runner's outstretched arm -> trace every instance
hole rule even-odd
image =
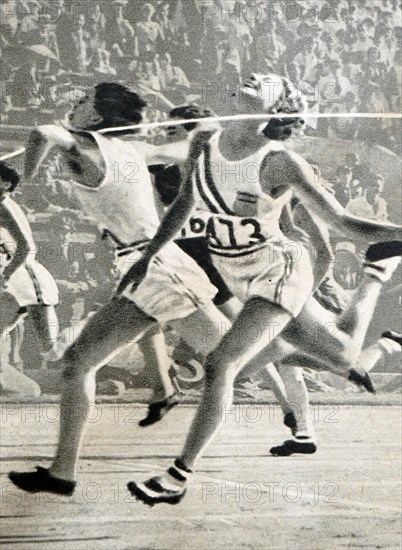
[[[262,185],[268,194],[272,186],[272,174],[285,174],[286,180],[303,203],[319,216],[325,224],[329,225],[336,231],[353,239],[359,238],[371,242],[402,240],[402,227],[388,223],[381,223],[361,218],[348,214],[335,198],[322,187],[317,186],[311,174],[311,167],[304,159],[295,153],[287,151],[275,153],[270,160],[269,167],[263,172]]]

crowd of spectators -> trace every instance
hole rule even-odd
[[[156,0],[139,2],[135,0],[99,0],[93,3],[64,0],[45,2],[34,0],[16,0],[2,4],[1,31],[3,90],[2,121],[11,124],[36,124],[62,118],[77,93],[87,85],[110,79],[133,84],[152,100],[151,120],[160,120],[171,105],[195,98],[205,100],[218,112],[225,112],[223,87],[233,87],[252,71],[264,72],[273,71],[287,76],[307,95],[310,105],[323,112],[380,112],[398,111],[401,85],[401,46],[402,28],[396,18],[399,7],[399,0],[335,0],[316,2],[311,0],[287,1],[232,0],[223,2],[208,0]],[[370,140],[395,150],[400,144],[393,124],[380,119],[364,121],[342,118],[319,121],[318,134],[334,138]]]

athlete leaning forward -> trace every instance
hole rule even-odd
[[[311,168],[301,157],[285,149],[283,142],[301,122],[297,115],[303,111],[303,100],[289,81],[276,75],[253,75],[243,86],[237,105],[243,113],[295,113],[295,119],[271,119],[268,125],[248,119],[232,122],[221,132],[199,134],[192,143],[182,188],[141,261],[124,278],[121,288],[123,293],[132,284],[137,285],[146,274],[150,260],[183,226],[196,203],[199,211],[208,213],[209,246],[216,267],[230,289],[245,305],[233,325],[207,360],[204,392],[180,456],[163,476],[154,477],[143,483],[131,482],[127,486],[133,495],[150,505],[161,502],[176,504],[183,497],[196,460],[211,440],[221,423],[223,406],[227,409],[232,401],[234,379],[242,368],[261,354],[275,362],[287,356],[290,364],[305,365],[308,357],[308,367],[328,368],[374,391],[368,375],[349,365],[355,365],[383,282],[389,278],[399,262],[398,256],[382,260],[381,251],[388,257],[401,252],[396,240],[402,235],[400,227],[365,220],[348,215],[334,198],[315,183]],[[366,262],[363,282],[350,306],[338,320],[336,332],[325,331],[325,325],[332,327],[333,319],[317,301],[309,299],[314,287],[313,270],[308,252],[299,245],[296,258],[280,228],[279,220],[284,207],[295,197],[318,218],[317,231],[321,223],[353,239],[362,238],[369,242],[394,241],[394,247],[374,245],[367,252],[377,262]],[[319,341],[311,332],[311,326],[323,326]]]
[[[244,120],[231,124],[221,132],[200,134],[192,143],[186,165],[182,190],[140,260],[131,268],[123,279],[116,297],[96,314],[62,359],[67,379],[61,402],[61,422],[57,454],[50,469],[39,468],[35,473],[10,473],[10,479],[18,486],[29,491],[47,491],[71,495],[75,486],[75,467],[87,411],[94,398],[94,372],[113,355],[152,325],[156,314],[149,315],[137,305],[144,286],[151,291],[145,293],[147,304],[160,283],[153,284],[153,272],[160,256],[172,247],[171,241],[191,214],[194,203],[209,216],[209,242],[215,265],[231,291],[245,304],[237,319],[207,360],[205,389],[182,454],[164,476],[151,479],[144,483],[129,483],[129,490],[137,497],[150,504],[161,502],[176,503],[183,497],[194,463],[219,426],[221,418],[221,405],[230,406],[234,379],[243,366],[260,354],[265,354],[270,361],[276,361],[294,353],[297,361],[298,348],[312,356],[309,366],[328,369],[370,389],[371,384],[367,374],[352,367],[367,321],[358,312],[372,303],[371,294],[378,296],[384,278],[389,276],[392,267],[378,264],[367,267],[365,290],[339,322],[336,334],[325,333],[318,343],[309,330],[312,322],[326,323],[327,317],[315,303],[300,314],[314,287],[312,266],[308,252],[299,245],[296,262],[291,247],[279,228],[279,219],[284,206],[290,202],[294,194],[313,211],[351,237],[363,237],[372,242],[396,239],[400,229],[394,226],[370,222],[346,215],[334,198],[315,186],[310,169],[303,159],[285,149],[281,142],[292,134],[292,128],[301,124],[298,116],[291,120],[272,119],[263,129],[256,121]],[[302,112],[303,101],[287,80],[274,75],[264,77],[255,75],[245,83],[241,96],[242,111],[246,113]],[[137,143],[130,146],[130,155],[146,172],[144,156],[148,164],[183,161],[183,147],[178,145],[176,153],[162,155],[155,147]],[[114,138],[103,138],[91,131],[89,141],[97,144],[82,156],[81,163],[98,164],[104,160],[94,152],[100,150],[103,139],[116,144],[115,157],[128,145]],[[235,171],[227,170],[227,165],[240,163],[256,166],[256,176],[237,180]],[[211,170],[213,164],[234,174],[230,182]],[[76,156],[79,137],[75,137],[70,149]],[[88,97],[85,105],[94,107],[97,102]],[[103,190],[104,177],[93,186]],[[106,124],[111,121],[99,120],[93,124]],[[277,338],[282,331],[287,340]],[[43,155],[37,153],[35,165]],[[255,339],[256,326],[261,337]],[[101,115],[94,108],[93,117]]]
[[[254,376],[258,372],[259,376],[267,380],[282,409],[285,424],[292,430],[292,438],[279,445],[274,446],[269,450],[273,455],[288,456],[295,453],[312,454],[317,450],[316,437],[303,370],[292,357],[283,359],[281,364],[264,363],[268,359],[262,355],[260,363],[253,361],[241,371],[240,377]],[[280,220],[281,231],[294,243],[301,241],[307,244],[320,261],[314,263],[315,287],[324,278],[323,283],[318,287],[314,297],[332,316],[333,328],[337,318],[347,307],[337,287],[328,282],[327,264],[332,262],[329,231],[321,225],[319,229],[306,209],[296,200],[292,200],[292,209],[289,204],[284,208]],[[195,211],[181,231],[180,236],[175,242],[200,265],[219,292],[213,299],[218,308],[228,317],[228,321],[234,320],[240,311],[242,304],[230,291],[212,261],[208,248],[207,230],[209,213]],[[200,124],[193,122],[174,126],[174,120],[196,119],[215,116],[209,109],[193,104],[177,106],[168,114],[173,123],[167,130],[168,140],[178,142],[191,140],[200,128]],[[170,205],[177,196],[181,185],[181,172],[180,165],[170,164],[149,167],[155,178],[155,187],[164,205]],[[399,335],[388,331],[374,344],[362,352],[358,362],[369,372],[382,357],[400,352],[402,347]],[[209,347],[204,345],[202,350],[197,349],[197,360],[204,364]],[[362,283],[360,292],[364,291],[367,280]],[[308,365],[309,358],[305,356],[303,364]],[[231,328],[229,321],[225,329]],[[239,174],[240,164],[236,170]]]
[[[55,366],[63,372],[64,384],[61,403],[60,437],[56,458],[50,471],[39,468],[32,481],[42,487],[52,485],[56,492],[68,493],[74,489],[75,465],[83,429],[89,409],[95,401],[95,372],[128,346],[141,338],[148,369],[160,371],[149,373],[156,381],[154,400],[143,425],[147,425],[160,419],[178,400],[168,372],[171,364],[160,327],[168,323],[180,332],[183,317],[202,340],[199,326],[220,326],[227,320],[211,302],[217,291],[197,264],[174,243],[171,243],[152,259],[146,280],[132,289],[128,289],[114,298],[90,319],[77,339],[67,350]],[[69,118],[72,130],[54,125],[43,126],[32,131],[27,145],[25,159],[25,174],[28,180],[34,178],[41,164],[51,151],[59,151],[69,170],[71,188],[83,211],[94,219],[103,235],[107,235],[115,245],[118,267],[123,275],[136,262],[156,231],[160,222],[154,198],[154,191],[147,165],[172,162],[167,147],[156,148],[143,142],[129,142],[99,134],[98,130],[119,125],[124,126],[140,123],[145,103],[136,93],[119,84],[105,83],[97,86],[74,106]],[[217,330],[215,335],[208,335],[214,346],[219,342],[220,334]],[[18,475],[10,478],[18,484]],[[184,159],[188,148],[183,153]]]

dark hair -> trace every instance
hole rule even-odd
[[[2,180],[11,184],[9,190],[9,192],[13,192],[20,180],[20,178],[17,172],[14,168],[9,167],[5,162],[1,161],[0,162],[0,176]]]
[[[304,97],[287,78],[282,78],[284,90],[283,94],[272,108],[270,112],[274,114],[278,113],[295,114],[300,114],[305,110],[306,106]],[[268,138],[273,140],[282,141],[290,138],[294,130],[299,129],[303,129],[305,125],[304,119],[296,115],[295,117],[282,119],[271,119],[262,132]]]
[[[90,129],[95,130],[109,127],[122,126],[139,123],[143,120],[141,112],[146,106],[146,102],[136,93],[125,86],[117,83],[109,83],[101,83],[95,86],[95,108],[98,113],[104,120]]]
[[[173,108],[168,115],[172,118],[178,118],[187,119],[212,117],[216,114],[211,110],[207,108],[201,107],[195,104],[186,104]],[[185,130],[189,132],[197,127],[197,123],[184,124]]]

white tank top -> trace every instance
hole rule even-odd
[[[28,243],[30,250],[27,260],[35,260],[35,245],[32,232],[27,217],[22,209],[10,196],[6,195],[1,202],[3,206],[7,209],[18,225]],[[4,226],[0,218],[0,268],[1,268],[10,261],[16,250],[17,244],[14,238]]]
[[[150,175],[145,160],[134,144],[126,142],[116,138],[105,137],[95,132],[90,132],[97,144],[104,161],[105,169],[105,175],[98,187],[89,187],[72,180],[75,195],[81,204],[83,211],[92,217],[102,231],[113,239],[119,247],[126,247],[148,241],[153,237],[159,225],[159,219],[155,204],[155,199]]]
[[[207,236],[209,240],[209,248],[212,253],[228,256],[237,256],[248,254],[265,246],[269,243],[283,243],[286,239],[280,230],[279,221],[284,205],[288,203],[292,195],[292,190],[287,191],[275,199],[262,191],[260,180],[261,165],[268,152],[284,150],[284,145],[275,141],[270,141],[263,147],[245,159],[233,161],[225,159],[219,151],[219,139],[222,132],[216,132],[199,158],[193,179],[196,207],[201,217],[208,215],[207,228]]]

